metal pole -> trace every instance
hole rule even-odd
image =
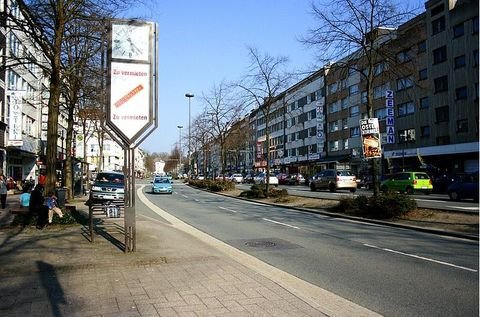
[[[191,98],[193,98],[195,94],[187,93],[184,96],[188,98],[189,112],[189,126],[188,139],[189,143],[188,148],[188,180],[190,180],[191,174],[190,164],[191,146]]]
[[[176,127],[179,129],[179,163],[178,167],[177,172],[177,176],[179,176],[178,174],[180,174],[179,171],[180,173],[181,163],[181,129],[184,127],[179,125],[179,126]]]

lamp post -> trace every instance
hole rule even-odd
[[[179,167],[177,173],[178,175],[181,165],[181,129],[184,127],[180,125],[177,126],[177,127],[179,130]]]
[[[191,93],[187,93],[186,92],[185,97],[188,98],[189,112],[189,122],[188,141],[189,142],[188,149],[188,180],[190,180],[191,173],[190,166],[190,162],[191,144],[191,98],[195,97],[193,96],[195,95]]]

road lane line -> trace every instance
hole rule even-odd
[[[296,229],[300,229],[301,228],[291,225],[276,221],[265,218],[262,218],[263,220],[277,224],[289,227]]]
[[[183,194],[182,195],[183,197],[188,199],[188,196]]]
[[[227,255],[233,260],[271,280],[328,316],[350,316],[381,317],[379,314],[328,291],[281,270],[223,242],[203,232],[184,222],[160,208],[149,200],[142,191],[144,186],[137,189],[138,198],[150,209],[165,220],[172,226],[195,237],[208,244]]]
[[[235,213],[237,213],[237,211],[224,207],[219,207],[220,209],[229,211]]]
[[[406,253],[400,251],[396,251],[391,249],[383,248],[376,246],[368,244],[363,244],[364,246],[389,252],[402,255],[419,259],[435,263],[453,267],[473,272],[478,272],[478,270],[473,269],[449,263],[420,256],[412,254]]]

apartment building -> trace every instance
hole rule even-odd
[[[37,49],[27,35],[13,28],[6,19],[0,23],[2,67],[0,73],[0,168],[2,173],[17,180],[36,178],[41,167],[45,164],[41,160],[41,155],[46,145],[42,142],[42,131],[46,126],[46,104],[48,80],[36,63],[43,63],[45,59],[44,55]],[[18,18],[22,17],[19,9],[15,1],[1,1],[0,11],[4,12],[9,11]]]

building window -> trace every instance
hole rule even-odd
[[[398,133],[399,142],[402,143],[415,142],[415,129],[411,128],[411,129],[400,130]]]
[[[295,109],[295,102],[294,102],[289,105],[290,109],[290,111],[294,111]]]
[[[462,23],[454,26],[453,27],[453,37],[456,38],[460,37],[464,35],[464,24]]]
[[[398,53],[397,54],[397,63],[404,63],[411,60],[412,59],[412,55],[409,49],[405,50],[404,50]]]
[[[339,130],[339,125],[338,121],[333,121],[335,122],[330,122],[329,125],[329,132],[334,132]]]
[[[362,104],[367,103],[367,93],[368,95],[367,91],[362,91],[361,94],[361,102]]]
[[[455,69],[456,69],[460,68],[465,67],[466,63],[465,55],[463,55],[455,57],[454,61],[454,65]]]
[[[460,119],[462,120],[457,120],[456,132],[459,133],[463,133],[468,132],[468,119]]]
[[[310,111],[309,114],[309,120],[315,119],[316,117],[316,109],[314,109]]]
[[[383,84],[385,85],[378,86],[373,88],[373,93],[374,99],[376,99],[381,98],[385,96],[385,92],[388,88],[387,84]]]
[[[342,98],[340,102],[341,106],[342,111],[343,109],[347,109],[349,106],[349,102],[348,104],[347,98],[343,98],[343,100]]]
[[[420,98],[419,101],[420,109],[428,109],[429,107],[429,101],[428,97],[422,97],[424,98]]]
[[[339,141],[337,140],[333,141],[330,141],[329,144],[329,150],[332,151],[338,151],[339,149]]]
[[[405,115],[413,114],[415,111],[413,102],[406,102],[408,103],[403,103],[398,105],[398,117],[407,116]]]
[[[332,94],[337,92],[338,88],[338,83],[333,83],[328,86],[328,90],[329,94]]]
[[[443,92],[448,90],[448,76],[444,76],[434,79],[435,94],[436,93],[438,93]]]
[[[385,119],[387,114],[387,109],[385,108],[381,108],[383,109],[378,109],[374,111],[374,117],[378,118],[378,120],[383,120]]]
[[[436,145],[446,145],[450,144],[450,137],[448,136],[440,136],[436,138]]]
[[[311,127],[309,130],[309,136],[312,137],[316,136],[317,134],[317,127]]]
[[[409,88],[413,86],[414,82],[412,76],[408,76],[408,77],[401,78],[397,80],[397,91],[403,90]]]
[[[449,120],[449,106],[443,106],[435,109],[436,117],[436,121],[437,123],[444,122],[448,122]]]
[[[343,119],[342,120],[342,128],[344,129],[348,129],[348,120],[349,119],[345,118]]]
[[[423,138],[428,138],[430,135],[430,126],[422,126],[420,129],[422,139]]]
[[[359,114],[360,110],[358,105],[356,105],[351,107],[350,107],[349,111],[350,113],[350,117],[357,116]]]
[[[422,53],[426,52],[427,47],[426,42],[425,40],[422,41],[417,44],[417,51],[418,53]]]
[[[426,80],[427,78],[427,70],[426,68],[419,71],[419,80]]]
[[[333,113],[337,112],[341,110],[340,108],[340,104],[338,100],[329,105],[329,113]]]
[[[299,99],[297,103],[298,105],[298,107],[302,107],[306,105],[307,103],[307,96],[304,97]]]
[[[432,17],[443,12],[444,10],[444,4],[441,4],[431,9],[431,17]]]
[[[445,61],[447,60],[447,50],[446,46],[443,46],[434,50],[433,51],[433,63],[434,65]]]
[[[478,33],[479,31],[479,17],[477,16],[473,18],[472,19],[472,28],[473,34]]]
[[[347,138],[345,139],[343,139],[343,149],[347,150],[348,148],[349,150],[349,139]]]
[[[349,94],[350,96],[355,95],[359,93],[359,88],[357,84],[350,86],[349,89]]]
[[[294,117],[295,118],[291,118],[290,126],[294,126],[296,123],[296,118]]]
[[[316,92],[312,92],[314,93],[310,93],[310,102],[312,102],[316,100]]]
[[[455,93],[456,100],[462,100],[467,99],[467,95],[468,95],[467,91],[467,87],[465,86],[461,86],[463,87],[456,88]]]
[[[350,128],[350,137],[356,137],[360,135],[360,127],[358,126],[356,127]]]
[[[432,22],[432,35],[438,34],[439,33],[445,30],[445,17],[443,16],[433,21]]]
[[[374,75],[377,76],[384,72],[385,68],[385,64],[383,63],[377,63],[374,67]]]

